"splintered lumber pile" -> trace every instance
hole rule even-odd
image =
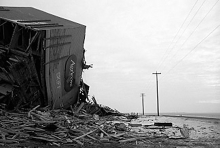
[[[122,144],[129,143],[133,144],[142,143],[152,143],[151,140],[156,138],[179,139],[185,139],[189,138],[189,130],[187,126],[180,127],[172,126],[172,123],[162,122],[150,122],[143,126],[141,121],[145,118],[139,120],[137,115],[133,115],[117,114],[105,108],[104,109],[98,105],[90,104],[86,103],[76,107],[72,107],[68,110],[64,109],[51,110],[46,107],[42,108],[39,105],[31,109],[24,108],[25,111],[17,110],[16,112],[8,111],[0,107],[0,146],[10,146],[8,147],[28,145],[27,143],[34,143],[58,146],[74,146],[78,145],[83,146],[89,145],[110,144],[116,144],[114,143]]]
[[[18,145],[26,143],[27,141],[32,142],[41,142],[46,143],[49,145],[54,145],[58,146],[67,145],[83,145],[86,143],[106,143],[116,142],[120,143],[136,141],[144,137],[134,137],[129,134],[129,130],[128,126],[123,123],[115,123],[110,120],[120,120],[121,116],[105,116],[101,117],[96,114],[90,115],[92,114],[77,111],[78,113],[73,111],[78,109],[66,110],[61,109],[57,110],[49,110],[36,106],[36,107],[25,112],[10,112],[0,108],[0,121],[1,119],[0,128],[0,145]]]

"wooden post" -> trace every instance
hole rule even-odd
[[[158,87],[158,76],[157,75],[162,73],[157,73],[157,70],[156,73],[152,73],[152,74],[156,74],[156,80],[157,94],[157,114],[159,117],[159,100]]]
[[[141,93],[142,99],[142,104],[143,116],[144,114],[144,93]]]

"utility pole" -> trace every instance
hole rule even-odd
[[[141,93],[142,99],[142,104],[143,116],[144,114],[144,93]]]
[[[158,87],[158,76],[157,75],[162,73],[157,73],[157,70],[156,73],[152,73],[152,74],[156,74],[156,80],[157,94],[157,114],[159,117],[159,100]]]

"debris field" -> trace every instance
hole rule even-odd
[[[51,110],[46,107],[42,108],[39,105],[31,109],[26,109],[14,111],[6,111],[1,103],[0,118],[1,121],[0,126],[0,131],[1,135],[0,140],[0,145],[3,146],[16,147],[21,146],[28,147],[29,143],[34,143],[40,147],[43,143],[46,146],[66,147],[70,146],[87,147],[93,145],[94,147],[103,146],[107,147],[111,145],[118,145],[126,147],[129,145],[133,147],[152,146],[174,145],[191,146],[199,145],[202,146],[220,146],[219,140],[220,138],[220,127],[219,125],[220,121],[213,121],[212,127],[211,125],[211,121],[194,121],[191,119],[175,117],[140,116],[132,114],[122,114],[116,111],[93,102],[88,102],[77,106],[67,109],[63,109]],[[198,126],[198,128],[192,127],[192,123]],[[208,122],[210,125],[206,128],[207,124]]]

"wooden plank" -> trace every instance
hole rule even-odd
[[[96,130],[93,130],[78,137],[74,138],[74,140],[76,140],[84,137],[96,131],[98,129],[94,129]]]
[[[18,141],[16,140],[12,140],[0,139],[0,143],[8,143],[6,144],[18,143]]]
[[[123,140],[119,140],[120,143],[130,142],[144,139],[147,137],[138,137],[136,138],[130,138]]]
[[[104,131],[103,129],[99,128],[99,130],[107,136],[109,137],[109,134]]]
[[[85,103],[83,101],[78,108],[77,107],[76,113],[80,113],[79,112],[83,107]]]
[[[129,142],[136,141],[138,140],[135,138],[130,138],[128,139],[118,141],[121,143]]]
[[[64,65],[62,64],[62,60],[55,61],[53,60],[59,59],[64,56],[62,53],[65,48],[62,46],[51,46],[53,47],[49,48],[49,52],[50,56],[49,61],[54,61],[54,62],[49,64],[50,66],[50,80],[51,90],[53,98],[53,105],[52,103],[53,109],[58,108],[63,108],[62,92],[63,84],[62,78],[64,77]],[[52,29],[50,33],[50,37],[52,38],[55,36],[63,36],[64,32],[64,30],[62,29]],[[60,39],[54,40],[50,40],[50,44],[49,46],[63,43],[63,39],[61,37]]]
[[[50,80],[51,82],[50,77],[50,64],[46,64],[48,65],[45,65],[45,72],[46,88],[47,92],[48,104],[51,105],[52,105],[51,103],[53,102],[51,89]],[[42,52],[45,52],[45,63],[48,63],[50,60],[49,61],[50,57],[49,50],[45,50]],[[50,40],[46,40],[45,42],[44,49],[45,47],[50,45]],[[46,33],[46,38],[49,38],[50,36],[50,30],[47,30]]]
[[[185,124],[184,123],[183,128],[180,129],[180,131],[181,135],[185,138],[189,138],[189,131]]]
[[[127,133],[121,133],[117,134],[114,134],[108,135],[115,138],[119,138],[121,136],[125,135]]]
[[[0,132],[13,134],[17,134],[18,132],[11,130],[3,128],[0,127]]]
[[[172,123],[162,122],[156,122],[155,121],[154,126],[172,126]]]

